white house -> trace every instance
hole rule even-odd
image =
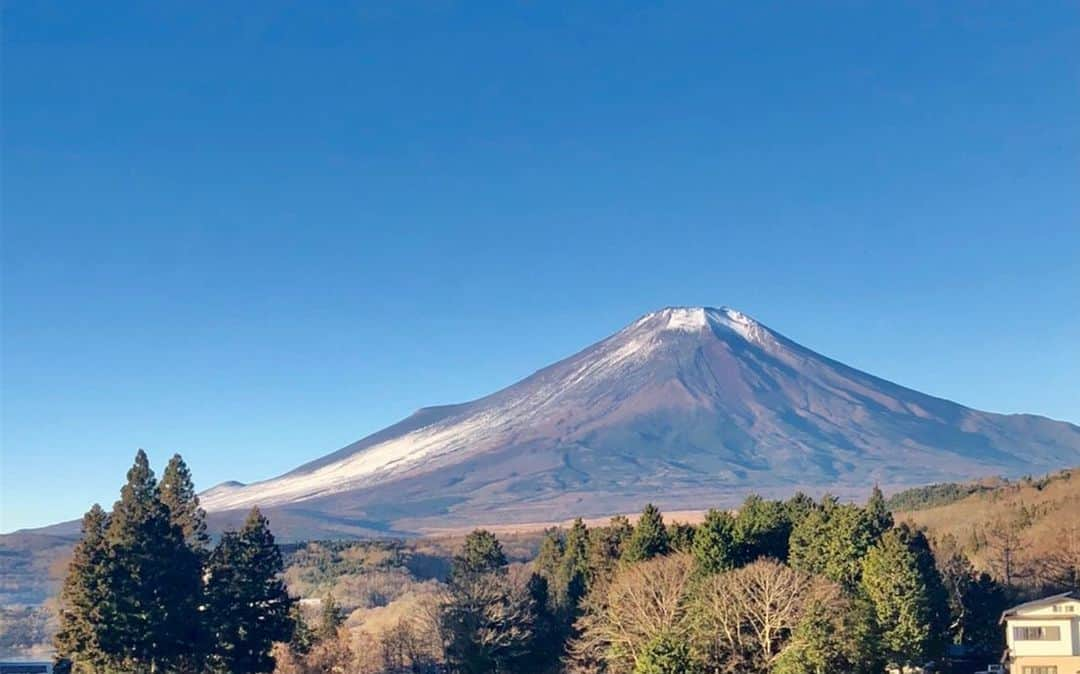
[[[1004,662],[1009,668],[1010,674],[1080,674],[1080,592],[1067,592],[1018,605],[1004,612],[1000,621],[1006,625],[1007,649]]]

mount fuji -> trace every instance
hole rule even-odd
[[[253,484],[224,483],[200,495],[213,521],[229,523],[254,504],[270,512],[285,538],[403,532],[476,524],[554,521],[577,515],[599,515],[637,510],[648,500],[670,509],[732,505],[750,491],[787,496],[796,489],[857,495],[874,485],[900,486],[997,474],[1037,473],[1080,463],[1080,427],[1034,415],[984,413],[888,382],[811,351],[738,311],[728,308],[674,307],[647,314],[615,334],[492,395],[462,404],[425,408],[394,425],[278,477]]]

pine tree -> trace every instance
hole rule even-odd
[[[115,662],[134,672],[163,670],[184,661],[198,648],[199,632],[200,563],[198,558],[184,542],[182,532],[171,524],[168,510],[160,499],[157,484],[145,453],[139,450],[120,499],[114,506],[106,533],[111,558],[110,579],[115,606],[110,626],[115,640],[110,650]]]
[[[698,528],[693,541],[692,551],[698,571],[705,574],[712,574],[734,568],[737,562],[737,551],[734,539],[734,519],[728,512],[710,509],[702,523]]]
[[[315,634],[305,619],[299,603],[294,603],[290,611],[290,617],[294,626],[292,636],[289,641],[289,649],[292,654],[297,655],[305,655],[310,652],[317,639]]]
[[[674,522],[668,527],[669,541],[669,545],[672,552],[689,552],[691,551],[696,533],[696,529],[694,525],[682,522]]]
[[[769,557],[786,562],[788,555],[788,544],[791,531],[791,523],[785,505],[778,501],[766,500],[756,495],[751,495],[745,501],[739,510],[735,520],[735,538],[740,550],[740,563],[748,563],[762,557]]]
[[[592,529],[590,533],[590,540],[589,578],[591,583],[607,577],[623,554],[625,546],[633,532],[633,528],[626,516],[620,515],[612,518],[607,526]]]
[[[496,536],[490,532],[482,529],[477,529],[466,536],[461,553],[455,556],[452,562],[451,579],[475,574],[501,571],[506,567],[507,561],[501,545]]]
[[[534,570],[546,579],[550,585],[555,583],[556,575],[561,564],[565,546],[563,533],[558,528],[550,528],[546,530],[536,557],[533,563]]]
[[[293,604],[280,577],[283,570],[283,561],[266,519],[257,508],[253,508],[240,532],[225,532],[209,557],[207,569],[207,591],[213,649],[210,662],[214,671],[232,674],[243,674],[273,671],[275,663],[270,651],[274,642],[286,642],[292,637],[294,625],[291,617]]]
[[[569,612],[573,612],[586,590],[588,574],[589,546],[589,532],[582,519],[576,518],[565,538],[564,551],[556,575],[555,597],[558,605]]]
[[[873,605],[884,648],[888,655],[900,662],[922,662],[939,654],[944,646],[947,617],[947,598],[925,536],[905,524],[888,531],[864,558],[861,587]]]
[[[668,534],[661,513],[657,507],[650,503],[644,509],[632,534],[626,544],[622,557],[625,562],[635,562],[647,560],[657,556],[667,554],[670,549]]]
[[[549,592],[549,585],[545,577],[533,572],[529,577],[526,589],[535,613],[531,642],[525,651],[529,654],[520,659],[518,665],[521,674],[540,673],[548,673],[552,672],[562,653],[569,625],[565,618],[552,609],[553,602]]]
[[[169,510],[171,523],[180,528],[188,546],[197,551],[205,551],[209,543],[206,527],[206,516],[200,505],[190,471],[180,455],[176,453],[170,460],[162,476],[160,483],[161,500]]]
[[[338,632],[345,619],[344,614],[334,598],[333,594],[328,593],[321,603],[320,618],[318,627],[316,633],[318,639],[323,641],[337,638]]]
[[[109,552],[105,538],[108,516],[98,504],[94,504],[82,519],[82,537],[74,549],[60,597],[59,616],[59,629],[54,639],[57,655],[70,661],[74,672],[94,672],[102,670],[109,664],[111,616],[108,612],[114,604],[109,585]]]
[[[894,525],[893,517],[887,506],[882,491],[876,483],[867,502],[866,510],[872,523],[875,537],[879,537],[882,535]]]

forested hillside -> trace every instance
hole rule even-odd
[[[1080,469],[1070,469],[1039,478],[1027,478],[1013,482],[997,481],[992,487],[983,482],[959,487],[951,492],[964,495],[944,504],[919,508],[917,502],[896,511],[897,520],[908,520],[927,530],[933,539],[960,549],[978,569],[987,571],[1012,586],[1035,588],[1080,576]]]

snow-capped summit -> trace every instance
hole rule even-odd
[[[733,308],[670,307],[644,315],[615,334],[496,393],[468,403],[424,409],[386,429],[274,479],[244,485],[224,483],[201,495],[205,506],[215,512],[261,505],[290,515],[336,522],[337,534],[349,528],[522,520],[545,521],[571,516],[634,510],[649,500],[671,507],[705,507],[730,502],[747,490],[865,487],[873,483],[910,484],[996,473],[1028,473],[1080,463],[1080,427],[1033,416],[988,414],[910,390],[848,367],[801,346]]]

